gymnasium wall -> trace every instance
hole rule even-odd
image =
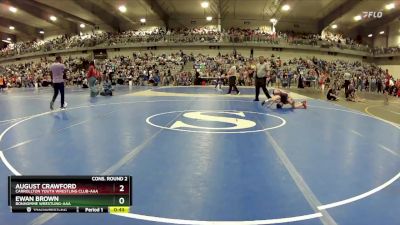
[[[368,37],[362,37],[362,44],[367,45],[370,47],[373,47],[374,46],[374,42],[372,38]]]
[[[388,69],[390,74],[396,79],[400,79],[400,65],[378,65],[383,69]]]
[[[387,25],[377,28],[374,34],[374,47],[383,47],[390,46],[388,47],[396,46],[400,46],[400,20],[395,20]],[[400,57],[383,57],[379,58],[375,58],[372,62],[384,69],[388,69],[390,74],[396,79],[400,79]],[[385,31],[384,35],[379,34],[380,31]]]
[[[182,17],[181,18],[177,17],[175,18],[171,18],[169,21],[169,28],[171,28],[175,29],[185,27],[190,29],[202,27],[212,27],[217,28],[217,24],[218,26],[216,19],[214,19],[211,22],[207,21],[205,17],[199,18],[192,18],[190,19]]]
[[[43,39],[44,41],[48,41],[62,36],[58,31],[45,31],[45,34],[43,36],[44,38]]]
[[[400,28],[400,24],[397,22],[393,23],[392,23],[387,27],[388,31],[388,45],[389,47],[394,46],[399,46],[400,42],[400,34],[399,30]]]
[[[387,47],[388,45],[387,36],[385,35],[374,34],[375,36],[373,42],[373,46],[376,47],[380,48],[381,47]]]
[[[387,25],[378,27],[373,34],[374,36],[374,47],[387,47],[400,46],[400,20],[397,19]],[[380,30],[385,32],[383,35],[379,34]]]
[[[385,57],[381,58],[376,58],[374,61],[374,63],[378,65],[382,68],[384,69],[388,69],[390,74],[396,79],[400,79],[400,57],[394,57],[391,59],[388,58],[388,57]]]
[[[230,27],[249,29],[256,29],[262,27],[266,27],[270,30],[272,25],[268,18],[262,19],[237,19],[240,18],[245,18],[245,16],[241,17],[227,17],[221,20],[221,26],[226,30],[232,28]],[[290,31],[312,33],[318,33],[318,27],[316,22],[302,20],[301,23],[298,21],[284,20],[280,20],[276,26],[276,31]],[[212,27],[216,28],[218,24],[218,20],[214,17],[212,21],[208,21],[204,18],[206,17],[188,19],[184,17],[181,18],[177,17],[169,20],[169,24],[170,28],[178,28],[183,26],[189,28],[208,27]]]

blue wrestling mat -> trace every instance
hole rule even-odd
[[[48,112],[51,89],[33,94],[29,91],[0,94],[0,157],[0,190],[2,190],[0,212],[0,224],[64,225],[83,224],[87,225],[124,224],[146,225],[165,224],[214,224],[243,225],[268,224],[321,225],[400,225],[400,127],[367,115],[319,100],[309,100],[308,110],[300,110],[266,108],[248,98],[230,98],[196,97],[196,94],[217,94],[212,87],[156,88],[147,95],[139,95],[144,89],[134,88],[130,90],[122,88],[116,92],[117,96],[90,99],[88,91],[68,90],[66,96],[69,107],[66,111]],[[133,179],[133,202],[130,213],[114,215],[106,214],[12,214],[7,205],[7,175],[107,175],[116,174],[131,175]],[[151,96],[153,92],[168,92],[172,96]],[[246,94],[253,95],[254,89],[238,87]],[[173,96],[174,93],[187,94],[187,96]]]

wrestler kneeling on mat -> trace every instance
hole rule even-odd
[[[287,104],[291,105],[293,109],[306,109],[307,107],[307,102],[305,101],[300,102],[302,103],[296,103],[294,99],[289,96],[288,93],[285,92],[279,89],[274,89],[272,93],[273,94],[272,98],[267,100],[262,103],[262,105],[266,104],[269,106],[273,104],[274,103],[276,103],[277,108],[279,109],[283,107],[283,105]]]

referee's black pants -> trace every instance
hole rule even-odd
[[[260,89],[261,87],[263,91],[267,98],[271,98],[270,94],[269,93],[267,88],[266,87],[266,77],[260,78],[256,77],[255,82],[255,86],[256,90],[255,91],[255,101],[258,101],[259,99]]]
[[[350,80],[345,80],[344,84],[345,92],[345,97],[348,98],[348,88],[350,84]]]
[[[230,76],[228,79],[229,85],[229,89],[227,94],[231,94],[232,89],[237,93],[239,93],[239,91],[236,85],[236,76]]]
[[[60,83],[53,83],[53,88],[54,92],[52,100],[53,103],[55,101],[58,95],[58,92],[60,92],[61,96],[61,107],[65,106],[64,105],[64,82]]]

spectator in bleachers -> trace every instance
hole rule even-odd
[[[256,76],[256,66],[254,61],[237,52],[236,61],[233,54],[220,54],[213,56],[186,54],[181,51],[177,53],[156,55],[152,53],[136,53],[129,57],[121,56],[96,62],[96,69],[102,72],[104,76],[109,78],[113,85],[118,83],[122,85],[128,84],[131,79],[133,85],[146,85],[151,82],[160,85],[194,85],[194,73],[198,69],[202,80],[209,82],[217,79],[219,74],[223,74],[235,64],[238,70],[240,84],[249,86],[254,84],[252,79]],[[274,66],[271,70],[271,78],[275,77],[284,85],[290,87],[291,83],[298,82],[301,89],[304,82],[318,82],[322,79],[325,79],[326,86],[333,86],[337,89],[345,87],[345,83],[353,81],[356,86],[359,82],[358,91],[374,91],[381,92],[385,87],[385,72],[376,65],[362,62],[352,62],[340,60],[324,60],[316,58],[293,58],[284,60],[274,56],[266,61]],[[6,83],[9,87],[33,87],[36,81],[41,86],[47,86],[51,81],[48,68],[51,61],[43,57],[38,63],[29,62],[5,66],[0,66],[0,73],[5,77]],[[67,70],[67,85],[76,85],[81,86],[85,78],[85,63],[89,60],[82,58],[75,59],[69,57],[64,59]],[[195,67],[193,71],[182,70],[185,61],[192,61]],[[398,89],[396,85],[390,85],[390,94],[395,95]],[[221,77],[222,83],[226,82],[225,78]],[[393,79],[392,83],[397,84]]]
[[[3,88],[5,88],[5,81],[4,77],[0,75],[0,91],[3,91]]]
[[[6,57],[34,52],[45,52],[55,50],[92,47],[99,45],[113,46],[118,45],[126,45],[130,43],[147,42],[207,42],[211,43],[220,42],[261,42],[276,45],[280,43],[288,43],[292,45],[308,45],[319,46],[326,45],[329,47],[337,47],[345,49],[372,51],[366,46],[361,45],[355,41],[337,34],[328,33],[323,36],[316,34],[310,34],[290,32],[282,32],[274,33],[259,29],[250,29],[232,28],[226,31],[219,31],[211,27],[201,27],[192,29],[184,28],[167,30],[163,28],[155,28],[151,30],[133,30],[116,33],[101,32],[96,33],[72,35],[61,35],[53,39],[12,43],[0,51],[0,56]],[[399,47],[388,49],[383,49],[380,51],[384,53],[391,52],[398,52]],[[372,52],[379,53],[379,50],[376,49]]]

